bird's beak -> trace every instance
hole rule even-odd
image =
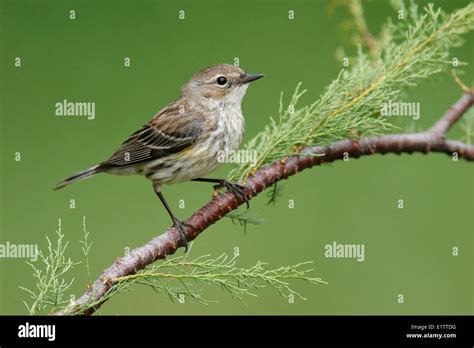
[[[265,75],[261,74],[244,74],[240,76],[240,81],[243,85],[244,84],[254,81],[263,77]]]

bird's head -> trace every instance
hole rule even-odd
[[[209,102],[211,104],[240,104],[250,82],[254,81],[264,76],[261,74],[248,74],[240,68],[229,64],[219,64],[204,69],[192,77],[191,80],[184,85],[182,91],[184,97],[198,98],[203,103]]]

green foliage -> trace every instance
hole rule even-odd
[[[445,71],[453,65],[449,55],[449,50],[462,44],[461,36],[474,28],[474,3],[448,15],[430,4],[421,12],[413,2],[407,9],[402,1],[392,1],[403,16],[394,23],[390,19],[382,30],[380,36],[376,41],[379,49],[375,57],[368,56],[360,46],[356,56],[348,60],[349,66],[341,71],[336,79],[332,81],[326,91],[311,105],[297,107],[298,100],[307,90],[301,90],[301,84],[298,85],[286,107],[283,102],[283,95],[280,99],[279,115],[277,119],[270,118],[270,124],[245,145],[245,150],[256,150],[258,154],[256,163],[245,163],[237,165],[229,174],[229,180],[245,182],[247,177],[263,166],[290,155],[302,155],[301,150],[306,146],[323,145],[349,137],[355,139],[365,136],[378,135],[394,128],[386,119],[380,116],[381,105],[388,100],[397,101],[405,88],[416,85],[419,81],[441,71]]]
[[[283,189],[283,185],[276,182],[275,182],[270,191],[267,192],[267,196],[268,200],[266,204],[268,205],[272,205],[274,206],[279,198],[282,196]]]
[[[200,256],[192,260],[188,260],[191,249],[186,255],[172,258],[156,264],[133,275],[117,278],[117,284],[107,293],[106,298],[124,290],[134,283],[148,286],[161,295],[165,295],[173,302],[184,300],[204,304],[215,302],[203,298],[201,289],[196,287],[200,285],[217,286],[229,294],[232,298],[244,302],[244,296],[256,297],[255,290],[268,286],[272,288],[280,295],[284,297],[291,295],[302,300],[306,300],[301,294],[291,287],[290,281],[303,281],[310,284],[327,284],[322,280],[308,275],[314,270],[306,268],[312,262],[304,262],[289,266],[285,266],[274,269],[266,269],[267,264],[259,261],[253,266],[246,268],[236,266],[237,256],[231,258],[224,253],[214,259],[209,255]]]
[[[234,224],[238,224],[244,228],[244,233],[246,233],[248,224],[254,225],[258,225],[264,222],[264,220],[260,218],[253,216],[249,215],[247,210],[242,212],[236,211],[235,212],[231,212],[225,215],[226,218],[230,218],[231,220]]]
[[[474,143],[473,142],[474,136],[474,108],[470,108],[466,113],[461,121],[461,128],[463,132],[463,136],[461,137],[460,141],[470,144]]]
[[[172,301],[180,301],[183,296],[187,300],[203,304],[213,302],[203,298],[201,289],[196,288],[197,285],[214,285],[218,286],[230,294],[232,298],[239,300],[245,303],[244,296],[256,296],[255,290],[269,286],[282,296],[292,295],[301,299],[305,299],[301,294],[292,288],[290,282],[299,280],[312,284],[326,284],[320,278],[310,277],[309,273],[313,270],[306,267],[312,262],[304,262],[289,266],[284,266],[274,269],[266,269],[267,264],[259,261],[253,266],[246,268],[236,266],[237,256],[230,258],[224,253],[215,259],[206,254],[188,262],[192,244],[187,254],[183,256],[174,257],[141,270],[136,274],[115,279],[116,283],[103,298],[88,303],[75,309],[75,313],[80,313],[84,310],[92,307],[120,293],[131,290],[130,286],[134,284],[140,284],[148,286],[161,295],[165,295]],[[33,270],[33,275],[36,280],[36,290],[32,290],[25,287],[19,287],[28,293],[32,302],[24,302],[30,314],[48,314],[75,305],[72,294],[68,294],[75,279],[66,280],[67,275],[79,262],[73,262],[66,254],[69,242],[65,241],[61,226],[61,220],[59,220],[55,246],[47,236],[47,252],[38,251],[42,266],[36,266],[31,263],[27,262]],[[80,243],[84,255],[89,282],[91,284],[88,257],[91,247],[84,217],[83,222],[83,239]],[[232,217],[241,223],[261,223],[260,219],[241,215],[245,213]]]
[[[31,305],[24,301],[25,306],[30,314],[43,314],[50,313],[66,305],[70,301],[66,294],[70,289],[74,281],[74,278],[66,280],[66,274],[75,266],[80,263],[72,261],[66,254],[68,242],[64,240],[64,235],[61,231],[61,219],[59,219],[58,225],[56,245],[54,246],[50,239],[46,236],[47,244],[47,253],[39,252],[39,258],[42,265],[36,266],[30,262],[26,262],[33,270],[33,275],[36,280],[36,289],[32,290],[24,287],[19,287],[30,295]]]
[[[82,253],[83,253],[86,267],[87,277],[90,286],[92,283],[92,281],[90,272],[89,257],[88,258],[91,248],[92,244],[93,243],[89,241],[89,232],[87,231],[86,224],[86,218],[87,217],[83,216],[83,240],[80,241]]]

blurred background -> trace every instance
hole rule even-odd
[[[247,140],[259,132],[278,111],[280,91],[290,95],[300,80],[308,90],[300,105],[314,102],[343,67],[336,57],[337,50],[354,53],[347,9],[326,1],[267,0],[230,2],[220,1],[12,1],[0,0],[0,49],[1,150],[0,243],[37,244],[44,250],[47,236],[53,237],[60,217],[72,259],[81,260],[82,219],[84,215],[93,245],[90,256],[91,275],[95,278],[128,248],[140,246],[168,228],[171,222],[148,182],[141,177],[121,177],[104,174],[55,192],[51,189],[57,181],[109,157],[119,144],[169,102],[178,97],[181,85],[200,69],[216,63],[233,63],[236,57],[247,72],[265,74],[265,78],[250,86],[243,104]],[[220,301],[209,305],[172,303],[145,287],[134,286],[135,291],[116,296],[98,312],[104,314],[473,314],[473,167],[465,161],[456,162],[441,154],[366,157],[307,170],[284,183],[283,195],[275,206],[267,206],[265,193],[252,200],[250,214],[265,219],[261,225],[244,228],[225,219],[207,229],[194,243],[191,256],[232,254],[235,247],[240,248],[239,266],[251,266],[261,259],[274,268],[304,261],[314,261],[313,275],[329,282],[325,285],[292,284],[307,300],[290,303],[270,289],[258,290],[258,298],[248,297],[246,307],[218,288],[202,287],[205,299]],[[406,100],[421,104],[421,119],[415,122],[407,118],[394,121],[399,127],[419,130],[433,124],[462,93],[448,74],[440,74],[407,91]],[[0,259],[0,314],[24,314],[27,295],[18,286],[33,287],[35,282],[24,259]],[[164,193],[178,217],[185,218],[211,198],[212,186],[197,182],[164,187]],[[396,18],[396,13],[386,1],[363,1],[369,29],[376,34],[388,17]],[[96,118],[55,116],[55,104],[64,100],[96,102]],[[365,260],[324,258],[324,246],[333,242],[365,244]],[[72,292],[78,296],[86,289],[87,277],[84,263],[71,273],[75,280]],[[472,65],[474,34],[469,34],[464,45],[451,54]],[[470,0],[436,1],[447,13],[467,5]],[[474,70],[467,65],[463,81],[473,84]],[[211,176],[224,178],[231,168],[228,164]],[[449,135],[455,139],[463,135],[458,126]],[[15,57],[21,57],[21,67],[14,67]],[[398,199],[404,199],[404,209],[397,209]],[[124,67],[124,57],[130,57],[130,67]],[[76,12],[76,20],[69,19],[69,10]],[[185,20],[178,19],[180,9],[185,11]],[[452,256],[453,247],[459,247],[459,256]],[[399,293],[404,295],[404,304],[397,303]],[[21,152],[21,162],[15,161],[15,152]],[[75,209],[70,209],[70,199],[76,200]],[[294,20],[287,18],[290,10],[294,11]],[[289,209],[289,200],[294,200],[294,209]],[[184,199],[185,209],[177,204]],[[425,6],[428,1],[415,1]]]

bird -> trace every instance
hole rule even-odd
[[[120,175],[141,175],[152,182],[153,189],[171,218],[173,226],[179,233],[187,252],[188,240],[185,230],[185,224],[177,218],[166,201],[162,192],[162,186],[190,181],[214,183],[214,189],[224,188],[242,197],[248,206],[248,201],[244,193],[244,186],[223,179],[203,178],[222,164],[218,159],[221,152],[237,150],[242,140],[245,124],[241,106],[242,100],[250,83],[263,77],[263,74],[249,74],[239,67],[228,64],[216,64],[200,71],[182,86],[180,96],[157,113],[143,126],[128,137],[108,159],[86,169],[78,172],[55,185],[54,189],[58,189],[101,173]]]

